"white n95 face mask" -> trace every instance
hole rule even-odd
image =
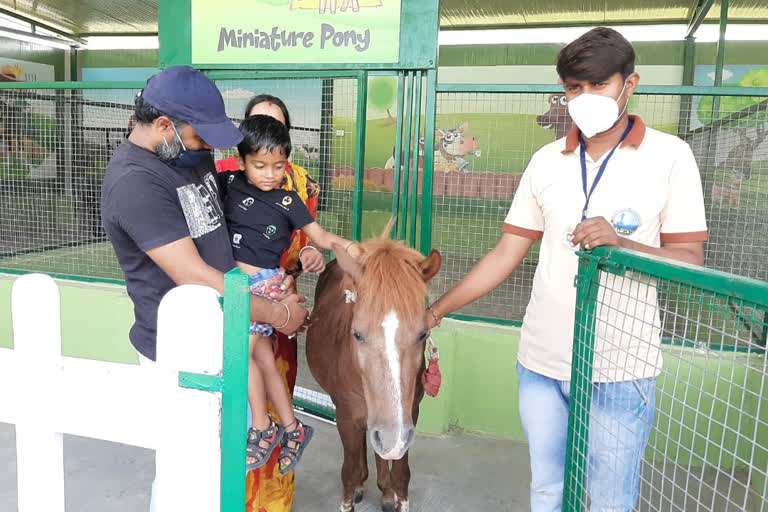
[[[618,98],[614,100],[612,97],[589,93],[583,93],[568,102],[568,111],[571,117],[582,133],[584,137],[590,138],[597,134],[607,131],[614,125],[619,117],[623,112],[619,112],[618,102],[623,96],[626,86],[626,81]]]

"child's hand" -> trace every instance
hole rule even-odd
[[[301,251],[300,260],[301,261],[303,270],[307,272],[320,273],[324,271],[325,267],[323,257],[321,252],[312,246],[307,246]]]

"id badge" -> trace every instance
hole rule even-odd
[[[568,227],[564,233],[562,237],[562,242],[564,246],[570,250],[575,251],[579,250],[579,244],[574,245],[572,242],[573,236],[573,227]]]

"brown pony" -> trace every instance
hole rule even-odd
[[[425,341],[428,335],[425,302],[427,283],[439,270],[442,257],[434,249],[427,258],[398,242],[382,237],[361,244],[362,253],[356,261],[341,247],[335,247],[337,259],[328,265],[316,286],[315,303],[307,335],[306,354],[312,375],[335,403],[337,425],[344,451],[342,470],[343,496],[341,512],[351,512],[363,497],[364,484],[368,476],[366,431],[370,433],[370,440],[376,454],[377,482],[382,494],[382,510],[389,512],[407,512],[410,471],[408,464],[408,449],[414,440],[420,402],[424,393],[420,377],[425,367]]]

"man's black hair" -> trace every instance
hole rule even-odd
[[[618,32],[612,29],[604,27],[599,27],[589,31],[563,48],[559,54],[557,62],[557,71],[561,79],[582,80],[593,82],[600,82],[619,72],[625,80],[635,69],[635,51],[631,44]]]
[[[267,94],[261,94],[253,97],[248,103],[245,109],[244,118],[248,118],[253,107],[261,103],[267,102],[268,103],[272,103],[278,106],[281,110],[285,121],[285,125],[289,131],[292,127],[288,110],[284,102],[280,98]]]
[[[288,128],[280,121],[270,116],[262,115],[254,115],[246,119],[240,124],[239,128],[243,136],[243,140],[236,146],[241,157],[245,158],[247,154],[257,153],[264,149],[270,153],[276,150],[287,158],[291,155],[292,146]]]
[[[147,124],[151,124],[156,119],[162,116],[168,117],[176,128],[179,129],[188,123],[174,118],[162,112],[144,100],[142,95],[140,93],[135,99],[134,103],[136,119],[138,123]]]

